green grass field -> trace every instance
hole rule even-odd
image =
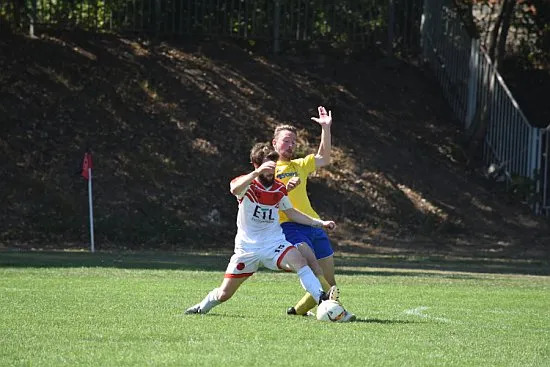
[[[495,263],[471,263],[458,259],[436,269],[437,259],[413,259],[358,257],[337,261],[343,304],[358,316],[357,322],[347,324],[323,323],[309,317],[289,317],[284,310],[303,295],[296,275],[262,271],[246,282],[233,299],[215,309],[208,315],[182,315],[185,308],[197,302],[221,281],[228,255],[168,254],[97,254],[53,252],[0,252],[0,366],[140,366],[144,365],[189,366],[550,366],[550,281],[547,264],[505,263],[495,272],[474,272],[470,269],[495,269]]]

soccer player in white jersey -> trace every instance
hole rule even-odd
[[[335,228],[335,223],[311,217],[293,208],[283,183],[274,179],[275,168],[278,155],[269,143],[258,143],[251,149],[250,158],[255,170],[247,174],[233,179],[230,184],[230,191],[238,199],[237,230],[234,253],[228,264],[222,284],[208,293],[202,301],[186,310],[184,314],[206,314],[214,307],[230,299],[245,280],[256,272],[260,265],[273,270],[294,271],[299,276],[302,287],[311,294],[317,303],[327,299],[338,300],[338,289],[334,286],[324,293],[322,286],[304,258],[296,248],[286,240],[279,222],[279,209],[294,221],[302,224],[330,229]]]

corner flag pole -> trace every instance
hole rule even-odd
[[[90,230],[90,248],[92,253],[95,252],[94,237],[93,215],[92,196],[92,158],[91,153],[85,153],[83,163],[82,172],[82,176],[87,179],[88,183],[89,212]]]

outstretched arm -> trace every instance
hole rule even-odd
[[[284,211],[288,218],[297,223],[314,227],[319,227],[319,228],[323,227],[331,230],[335,228],[336,224],[332,221],[322,221],[324,220],[314,218],[294,208],[290,208]]]
[[[331,131],[332,117],[330,109],[327,114],[326,109],[322,106],[318,106],[319,117],[310,118],[320,124],[322,129],[321,134],[321,140],[317,154],[315,156],[315,164],[316,168],[322,167],[330,164],[331,160]]]

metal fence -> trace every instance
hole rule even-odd
[[[547,180],[541,176],[542,150],[542,137],[545,133],[541,129],[531,126],[500,75],[495,69],[487,54],[478,47],[474,47],[472,56],[474,63],[473,72],[478,83],[473,92],[477,92],[477,100],[482,105],[477,108],[487,107],[488,112],[489,124],[486,132],[484,148],[484,161],[489,162],[496,162],[507,169],[510,175],[509,179],[514,181],[514,176],[530,178],[533,192],[533,209],[538,212],[541,207],[545,207],[544,201],[540,202],[541,183],[545,192],[547,188]],[[477,39],[474,44],[480,45]]]
[[[204,36],[237,38],[272,42],[274,51],[279,51],[282,43],[289,41],[324,42],[354,47],[378,44],[389,49],[399,48],[403,45],[412,50],[419,41],[418,29],[421,12],[420,0],[207,0],[0,0],[0,20],[19,28],[27,29],[42,28],[67,29],[79,28],[96,31],[136,32],[159,36]]]
[[[429,62],[457,119],[463,124],[466,130],[480,118],[488,118],[488,123],[483,150],[483,159],[487,165],[495,165],[504,170],[506,181],[511,185],[519,182],[529,190],[528,199],[535,213],[550,212],[548,164],[549,136],[547,131],[532,126],[525,117],[516,101],[485,51],[481,47],[478,39],[471,39],[450,0],[425,0],[421,26],[421,39],[424,58]]]

